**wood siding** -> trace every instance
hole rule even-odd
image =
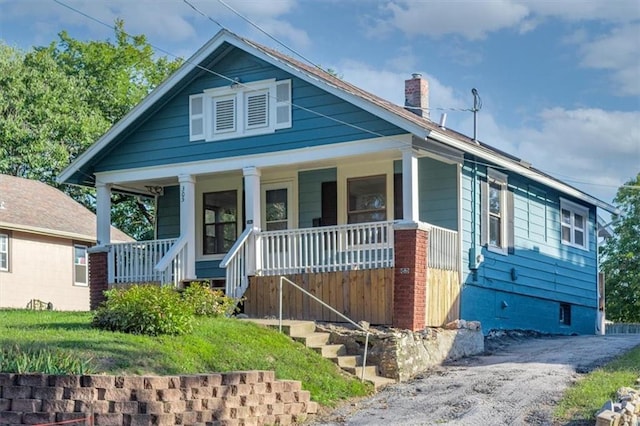
[[[463,267],[462,318],[469,320],[482,320],[485,331],[493,328],[530,329],[553,333],[593,333],[597,306],[597,253],[595,229],[595,208],[585,205],[589,210],[587,230],[589,241],[588,251],[564,245],[561,241],[560,218],[560,194],[552,190],[518,175],[510,174],[508,178],[508,189],[513,193],[514,205],[513,211],[514,253],[505,255],[489,251],[480,245],[480,206],[482,182],[486,175],[486,167],[480,165],[476,201],[476,253],[485,256],[475,275],[469,269],[469,250],[471,246],[472,219],[471,198],[472,173],[470,164],[465,164],[462,177]],[[560,302],[572,305],[572,326],[562,325],[559,320],[559,306]]]
[[[421,221],[434,225],[453,230],[458,230],[458,219],[457,215],[458,209],[457,166],[441,162],[431,158],[426,157],[418,159],[419,191],[419,216]]]
[[[337,180],[337,168],[321,169],[298,172],[299,228],[308,228],[313,226],[313,219],[322,217],[322,182],[329,182]]]
[[[394,274],[392,268],[325,273],[290,275],[286,277],[356,322],[364,320],[372,324],[385,325],[392,325],[393,286]],[[249,288],[245,295],[244,312],[251,317],[277,316],[279,303],[279,276],[251,277]],[[288,319],[311,320],[338,322],[346,321],[289,284],[283,283],[283,318]]]
[[[451,271],[435,269],[428,269],[427,273],[426,292],[426,317],[425,322],[426,326],[435,327],[440,327],[447,323],[460,318],[460,278],[457,271]]]
[[[399,128],[309,84],[297,78],[292,78],[292,113],[293,127],[269,134],[209,142],[201,141],[189,142],[188,95],[199,93],[206,89],[228,86],[229,82],[209,73],[203,72],[181,91],[177,93],[122,140],[113,144],[113,149],[94,166],[97,172],[178,163],[281,151],[371,138],[374,134],[387,136],[407,133]],[[274,78],[278,80],[291,79],[291,75],[236,48],[215,64],[216,72],[233,78],[239,77],[244,83]],[[337,120],[326,118],[316,113],[329,114]],[[357,127],[347,126],[343,122],[354,123]],[[296,104],[304,108],[296,108]]]

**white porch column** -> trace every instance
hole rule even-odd
[[[243,167],[245,198],[245,206],[246,228],[253,228],[254,231],[259,231],[261,228],[261,192],[260,181],[261,173],[259,169],[255,167]],[[256,271],[261,269],[261,261],[262,257],[261,250],[261,243],[259,237],[254,237],[249,240],[247,264],[247,273],[253,275]]]
[[[96,181],[95,188],[96,186],[96,205],[97,225],[96,229],[97,241],[97,246],[105,246],[110,244],[110,228],[111,206],[111,185]]]
[[[195,266],[196,251],[195,248],[196,237],[195,220],[195,176],[186,175],[179,175],[178,178],[180,185],[180,236],[186,238],[187,264],[185,267],[185,279],[196,279]]]
[[[416,151],[411,148],[402,149],[402,179],[403,201],[403,222],[419,222],[418,170],[418,159]]]

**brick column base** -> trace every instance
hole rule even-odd
[[[428,231],[420,228],[417,224],[402,224],[397,226],[394,234],[395,239],[394,297],[393,306],[393,326],[397,328],[406,329],[414,331],[424,329],[426,320],[426,288]]]
[[[89,249],[89,276],[90,298],[90,309],[94,310],[98,308],[102,302],[106,300],[104,293],[108,288],[108,252],[101,248]]]

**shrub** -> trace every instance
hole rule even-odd
[[[106,330],[137,334],[152,335],[152,336],[164,334],[175,335],[184,334],[192,331],[194,318],[192,310],[176,290],[170,287],[162,287],[146,284],[148,285],[135,285],[125,289],[112,289],[105,292],[107,301],[96,312],[92,322],[95,327]]]
[[[222,291],[217,290],[213,290],[205,283],[193,282],[183,291],[183,297],[196,316],[208,316],[215,317],[231,315],[235,309],[237,302],[235,299],[225,296]]]
[[[32,349],[22,350],[17,346],[0,349],[0,373],[20,373],[69,374],[90,374],[94,372],[91,359],[81,359],[74,354],[60,350],[38,349]]]

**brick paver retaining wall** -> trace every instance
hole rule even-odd
[[[290,424],[317,412],[317,404],[310,401],[310,392],[302,390],[299,381],[275,380],[274,371],[247,371],[216,374],[169,376],[48,375],[44,374],[0,374],[0,425],[47,424],[91,417],[94,425],[239,425]]]

